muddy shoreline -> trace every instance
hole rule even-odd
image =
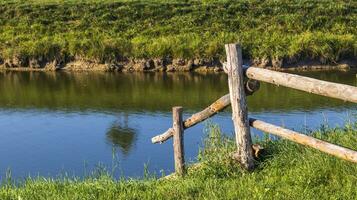
[[[118,61],[107,63],[101,63],[94,61],[79,59],[66,60],[64,59],[57,59],[50,61],[43,59],[25,61],[14,58],[15,59],[0,61],[0,70],[11,71],[93,71],[122,72],[223,72],[223,62],[218,59],[172,59],[168,58],[150,59],[133,59],[122,61]],[[305,71],[328,70],[348,70],[352,68],[357,68],[357,59],[349,59],[343,60],[337,63],[327,63],[312,59],[293,62],[289,61],[273,61],[258,60],[244,60],[245,65],[258,67],[281,71]]]

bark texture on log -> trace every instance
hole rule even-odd
[[[200,122],[204,121],[204,120],[213,116],[225,108],[230,105],[230,98],[229,94],[227,94],[216,101],[208,107],[204,109],[204,110],[193,115],[184,121],[184,129],[190,128]],[[172,137],[173,133],[173,129],[171,128],[164,132],[165,133],[159,135],[152,138],[152,143],[161,143],[167,140]]]
[[[357,163],[357,152],[353,150],[333,144],[302,134],[291,130],[287,129],[271,124],[255,119],[251,118],[249,120],[250,126],[262,131],[273,134],[300,144],[308,146],[319,150],[328,154],[333,155],[342,159],[356,163]]]
[[[253,79],[274,84],[279,86],[283,86],[315,94],[338,99],[355,103],[357,103],[357,87],[325,81],[320,80],[301,76],[287,73],[280,72],[254,67],[248,67],[245,71],[247,77]]]
[[[219,99],[213,103],[208,107],[202,111],[195,114],[194,114],[184,122],[184,127],[185,129],[191,127],[216,114],[220,111],[227,107],[230,103],[230,99],[229,94],[227,94]]]
[[[181,107],[173,107],[172,112],[173,110],[173,131],[174,129],[173,136],[173,145],[174,151],[175,171],[176,173],[181,176],[185,174],[184,147],[183,133],[184,131],[183,127],[182,114],[183,108]]]
[[[228,74],[228,80],[230,96],[231,103],[232,109],[232,119],[234,124],[235,134],[237,149],[236,157],[238,157],[241,164],[245,169],[250,170],[254,168],[254,160],[253,153],[251,148],[252,144],[249,122],[248,117],[248,111],[246,99],[244,80],[243,67],[243,63],[241,46],[238,44],[226,44],[225,48],[227,56],[227,64],[224,71]]]

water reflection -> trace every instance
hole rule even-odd
[[[120,149],[124,156],[130,155],[129,154],[130,150],[132,149],[137,139],[137,130],[134,128],[129,127],[128,123],[129,119],[127,118],[129,118],[128,114],[123,114],[125,115],[121,117],[113,122],[112,122],[106,133],[106,137],[107,143],[111,144],[115,149]]]
[[[119,111],[132,112],[167,112],[175,105],[182,105],[186,110],[198,111],[222,96],[228,93],[227,76],[222,73],[218,74],[176,73],[135,73],[131,74],[113,73],[69,73],[65,72],[55,73],[29,72],[0,72],[0,108],[31,109],[43,109],[72,111],[85,110],[94,110],[100,112],[115,112]],[[286,112],[297,110],[303,111],[330,108],[339,108],[352,107],[354,104],[347,104],[341,101],[310,94],[295,90],[262,83],[260,90],[248,98],[249,110],[253,112],[271,111]],[[340,71],[331,71],[329,72],[316,72],[300,73],[303,75],[325,80],[357,86],[355,71],[344,72]]]

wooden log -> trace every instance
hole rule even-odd
[[[227,94],[216,101],[208,107],[204,109],[204,110],[193,115],[184,121],[184,129],[186,129],[193,126],[202,121],[216,114],[225,108],[230,105],[230,99],[229,94]],[[152,138],[152,143],[161,143],[169,139],[173,134],[173,129],[171,128],[164,132],[165,133],[159,135]]]
[[[182,112],[183,108],[181,107],[173,107],[172,111],[173,113],[173,144],[174,152],[175,170],[176,174],[180,175],[181,176],[185,174],[184,157],[184,143],[183,136],[184,128],[183,130]]]
[[[253,79],[274,84],[279,86],[283,86],[315,94],[338,99],[355,103],[357,103],[357,87],[325,81],[320,80],[301,76],[287,73],[280,72],[254,67],[248,67],[245,71],[247,77]]]
[[[321,151],[335,156],[345,160],[357,163],[357,152],[350,149],[333,144],[314,138],[294,131],[287,129],[271,124],[255,119],[251,118],[249,120],[250,126],[262,131],[273,134],[300,144],[305,145],[317,149]]]
[[[184,129],[190,128],[191,127],[213,116],[219,112],[223,110],[230,105],[230,98],[229,94],[227,94],[222,97],[203,110],[199,112],[194,114],[190,117],[184,121]],[[163,133],[152,138],[152,143],[162,143],[172,137],[173,133],[173,129],[169,128],[168,130]],[[252,94],[259,89],[260,85],[259,82],[254,82],[256,81],[249,82],[249,80],[246,84],[246,90],[249,90],[246,95],[250,95]]]
[[[243,65],[242,52],[240,44],[226,44],[225,47],[227,58],[227,64],[225,70],[228,75],[228,80],[230,96],[232,111],[232,118],[234,125],[237,150],[236,156],[239,160],[242,165],[245,169],[250,170],[254,168],[254,160],[253,153],[251,148],[252,144],[249,122],[248,117],[248,111],[245,90],[244,82]]]

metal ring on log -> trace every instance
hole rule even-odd
[[[260,82],[256,80],[252,79],[248,79],[245,83],[245,92],[247,96],[249,95],[253,95],[252,94],[260,89]]]

